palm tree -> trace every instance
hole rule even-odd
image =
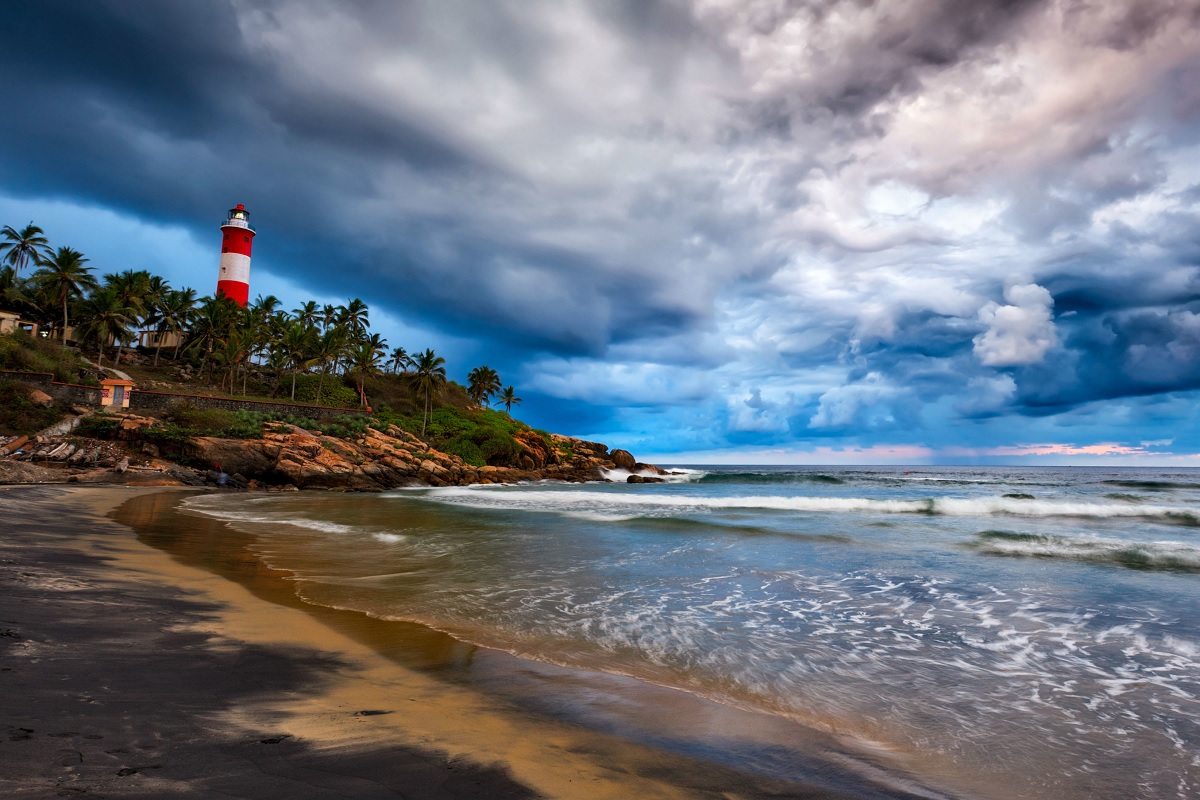
[[[36,305],[33,300],[26,292],[26,282],[21,280],[17,275],[15,268],[11,266],[4,266],[0,271],[0,309],[15,310],[23,308],[35,308]]]
[[[308,301],[292,311],[295,319],[307,328],[314,327],[321,316],[321,314],[315,301]]]
[[[296,377],[299,370],[309,364],[310,353],[313,349],[314,341],[313,330],[304,326],[301,322],[291,319],[282,332],[279,342],[280,349],[286,356],[286,361],[292,370],[291,399],[295,400]]]
[[[428,349],[417,355],[414,361],[414,371],[411,379],[415,390],[425,398],[422,432],[424,437],[433,395],[437,392],[446,384],[445,359],[436,355],[432,349]]]
[[[321,402],[324,381],[332,365],[342,358],[348,348],[348,341],[343,330],[336,327],[327,328],[316,338],[313,350],[313,363],[319,365],[321,369],[317,393],[317,403]]]
[[[406,368],[413,362],[404,347],[397,347],[391,352],[390,362],[393,374],[398,374],[402,368]]]
[[[351,371],[355,376],[356,387],[360,395],[360,405],[365,408],[367,404],[365,389],[365,381],[368,376],[377,372],[382,359],[386,352],[386,343],[377,333],[369,338],[361,339],[349,353]]]
[[[146,324],[153,314],[153,306],[155,281],[147,270],[136,271],[127,270],[119,274],[108,274],[104,278],[106,288],[111,287],[119,294],[124,305],[134,311],[134,325]],[[119,339],[120,344],[115,363],[119,364],[124,351],[124,347],[130,337],[128,335]],[[158,284],[162,284],[162,280],[158,279]]]
[[[50,247],[43,230],[30,222],[26,227],[19,231],[10,226],[5,226],[0,233],[4,238],[0,245],[3,256],[0,262],[12,267],[17,276],[24,267],[32,264],[36,265],[50,256]]]
[[[521,398],[515,396],[514,387],[510,385],[503,390],[498,399],[498,401],[504,405],[506,409],[506,413],[511,417],[511,406],[518,405],[522,402]]]
[[[68,247],[59,247],[52,256],[42,262],[41,267],[32,275],[38,285],[62,310],[62,344],[66,345],[69,324],[68,313],[68,305],[71,300],[83,296],[85,292],[94,290],[99,286],[96,280],[91,274],[91,268],[83,265],[88,261],[83,254]]]
[[[338,323],[346,328],[352,339],[357,339],[365,335],[370,326],[368,315],[369,311],[367,304],[360,299],[354,297],[346,306],[339,308]]]
[[[187,350],[202,350],[201,370],[205,369],[210,363],[214,351],[219,345],[224,345],[229,336],[233,321],[240,310],[238,304],[223,294],[204,297],[195,313],[190,330],[190,340],[186,347]]]
[[[472,370],[468,376],[469,385],[468,396],[477,406],[485,406],[493,394],[499,392],[502,384],[496,371],[486,366],[481,366]]]
[[[194,289],[187,288],[169,292],[157,309],[157,329],[160,335],[160,349],[162,334],[169,332],[177,336],[173,359],[178,360],[179,351],[182,344],[182,334],[190,325],[195,315],[196,293]],[[156,349],[155,364],[157,366],[160,353]]]
[[[114,342],[123,342],[129,338],[136,320],[136,309],[130,305],[117,287],[107,286],[93,292],[79,307],[78,312],[81,330],[80,341],[95,343],[98,355],[98,366],[102,367],[104,348]]]

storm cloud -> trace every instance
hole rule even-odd
[[[180,230],[206,243],[219,214],[233,202],[247,203],[260,230],[255,269],[286,276],[299,293],[361,297],[394,320],[458,341],[520,386],[533,422],[665,455],[773,447],[801,453],[828,446],[987,450],[1032,442],[1136,442],[1180,437],[1200,373],[1200,0],[1149,0],[1140,3],[912,0],[693,0],[689,2],[429,2],[48,0],[9,8],[0,67],[14,101],[0,131],[0,192],[14,204],[55,201]],[[211,275],[196,275],[190,284],[208,292]],[[54,219],[37,219],[53,238]]]

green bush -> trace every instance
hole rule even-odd
[[[463,409],[446,403],[436,408],[430,415],[423,439],[438,450],[461,457],[466,463],[476,466],[490,465],[512,466],[523,448],[513,439],[517,434],[529,430],[527,426],[495,410]],[[381,406],[375,413],[376,424],[383,430],[390,424],[421,437],[422,421],[421,416],[396,413],[386,406]]]
[[[73,350],[64,349],[55,341],[30,336],[24,332],[17,331],[0,336],[0,369],[7,370],[52,373],[58,381],[72,383],[86,383],[90,385],[98,385],[95,377],[80,377],[88,367]]]
[[[443,452],[460,457],[465,463],[477,467],[486,466],[486,460],[480,448],[473,440],[466,436],[459,436],[447,442],[440,448]]]
[[[235,424],[237,412],[220,409],[202,409],[190,404],[176,406],[164,418],[183,430],[199,436],[220,436]]]
[[[29,388],[9,380],[0,380],[0,435],[23,435],[35,433],[55,423],[63,417],[63,413],[54,407],[45,408],[31,401],[28,396]]]
[[[81,437],[100,439],[115,439],[119,428],[119,421],[114,417],[103,414],[94,414],[81,420],[73,433]]]
[[[327,375],[322,382],[321,377],[317,375],[298,375],[296,381],[295,402],[319,404],[326,407],[345,408],[355,407],[359,405],[358,393],[353,387],[345,385],[341,376]],[[286,373],[281,380],[281,386],[290,398],[291,377]],[[320,397],[318,400],[318,386],[320,386]]]

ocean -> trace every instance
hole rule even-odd
[[[997,798],[1192,798],[1200,796],[1200,472],[1187,470],[971,467],[752,467],[679,468],[666,484],[554,484],[406,489],[377,494],[204,494],[185,499],[183,513],[222,520],[244,534],[254,558],[289,575],[302,602],[433,628],[459,640],[541,664],[618,676],[695,695],[767,720],[782,718],[836,739],[846,768],[890,774],[915,796]],[[787,772],[787,755],[777,753],[750,768]]]

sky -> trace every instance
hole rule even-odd
[[[221,222],[231,205],[245,203],[256,227],[250,295],[276,294],[290,310],[308,299],[338,303],[361,296],[390,345],[445,355],[452,380],[487,363],[524,399],[518,414],[533,426],[592,439],[667,463],[1126,464],[1200,466],[1200,0],[690,0],[517,0],[408,2],[315,0],[41,0],[6,9],[0,72],[10,98],[0,132],[0,225],[39,224],[54,244],[83,250],[99,273],[145,268],[206,295],[215,288]]]

